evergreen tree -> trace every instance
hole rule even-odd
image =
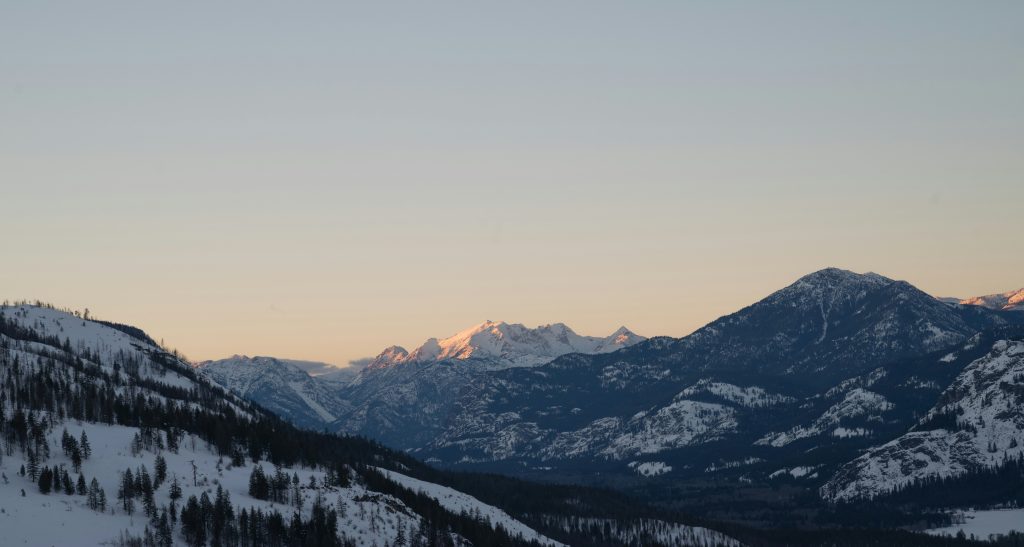
[[[127,469],[123,475],[117,494],[118,500],[122,503],[122,508],[128,515],[132,514],[134,507],[133,500],[135,493],[135,481],[130,469]]]
[[[181,512],[180,517],[182,532],[187,545],[197,547],[205,545],[206,541],[206,529],[204,519],[197,498],[193,495],[187,501]]]
[[[66,495],[75,495],[75,487],[73,482],[71,479],[69,474],[66,469],[61,468],[60,475],[61,473],[61,482],[63,490]]]
[[[261,465],[256,465],[251,472],[249,482],[249,495],[256,499],[265,500],[269,499],[270,495],[270,485]]]
[[[48,494],[51,492],[53,480],[53,473],[49,468],[44,466],[39,473],[38,484],[39,489],[42,494]]]
[[[176,475],[174,475],[169,489],[169,495],[172,502],[172,508],[177,501],[182,497],[182,490],[178,482]]]
[[[162,511],[157,524],[156,534],[157,544],[160,547],[173,547],[173,533],[167,511],[166,509]]]
[[[70,457],[74,471],[77,473],[81,473],[82,460],[82,456],[81,451],[76,441],[71,437],[70,439],[72,443],[70,450]]]
[[[167,466],[166,460],[164,459],[162,455],[157,455],[154,464],[154,477],[153,488],[158,489],[161,484],[166,480]]]
[[[80,436],[79,446],[81,451],[82,459],[89,459],[91,456],[91,449],[86,432],[83,430]]]
[[[95,476],[91,481],[87,493],[87,506],[91,509],[96,510],[100,508],[99,498],[100,486]]]
[[[26,451],[27,465],[27,471],[29,478],[35,481],[39,478],[39,460],[36,451],[29,446]]]

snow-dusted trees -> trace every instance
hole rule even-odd
[[[191,496],[186,503],[181,512],[180,517],[182,535],[189,546],[201,546],[205,544],[206,540],[206,528],[204,520],[198,500],[195,496]]]
[[[267,500],[270,494],[270,484],[261,465],[255,465],[250,475],[248,492],[251,497],[262,500]]]
[[[96,478],[93,478],[90,483],[86,493],[87,505],[90,509],[102,512],[106,510],[106,496],[104,491],[100,486]]]
[[[49,494],[51,491],[53,483],[53,472],[47,467],[43,467],[38,476],[38,483],[39,491],[44,494]]]
[[[135,481],[130,469],[127,469],[122,476],[117,493],[117,498],[121,505],[122,509],[125,513],[131,515],[134,511]]]
[[[83,459],[89,459],[92,453],[90,444],[85,430],[83,430],[80,436],[79,445],[81,452]]]
[[[154,473],[153,488],[157,490],[166,479],[167,471],[167,464],[162,455],[157,455],[154,462]]]

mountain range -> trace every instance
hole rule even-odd
[[[506,473],[544,480],[570,480],[620,488],[715,517],[736,516],[734,497],[786,485],[795,504],[804,491],[826,503],[876,499],[930,480],[993,468],[1018,457],[1022,434],[1016,349],[1024,314],[1014,310],[1014,293],[949,302],[930,296],[905,281],[829,268],[808,275],[753,304],[681,338],[659,337],[645,340],[623,329],[605,339],[579,337],[560,324],[532,330],[521,326],[487,322],[443,340],[431,340],[412,352],[390,347],[350,381],[330,389],[336,400],[320,424],[305,424],[341,433],[366,435],[440,466]],[[710,481],[732,492],[719,504],[681,500],[678,495]],[[313,416],[307,411],[275,410],[299,423]],[[252,399],[272,409],[277,402]]]
[[[405,363],[425,363],[445,361],[471,361],[479,367],[495,370],[508,368],[538,366],[568,353],[608,353],[637,343],[646,339],[622,327],[606,337],[580,336],[563,323],[543,325],[532,329],[520,324],[513,324],[488,320],[444,339],[430,338],[410,353],[400,346],[391,346],[379,354],[370,364],[370,368],[379,368]]]
[[[941,299],[949,303],[955,303],[963,305],[972,305],[985,307],[991,309],[1007,311],[1020,311],[1024,310],[1024,288],[1019,290],[1002,293],[966,298],[965,299],[945,298]]]
[[[645,340],[623,327],[606,337],[580,336],[564,324],[543,325],[532,329],[519,324],[486,321],[442,340],[432,338],[410,353],[397,345],[387,348],[346,382],[335,374],[311,377],[285,360],[263,357],[252,358],[238,357],[199,363],[198,367],[219,383],[303,427],[369,436],[399,446],[411,439],[423,442],[443,432],[444,421],[460,393],[474,383],[499,370],[537,366],[562,355],[577,352],[608,353]]]
[[[941,539],[906,531],[951,526],[956,509],[1019,507],[1024,498],[1024,314],[996,298],[939,300],[903,281],[831,268],[815,272],[684,337],[643,338],[623,328],[606,337],[580,336],[561,323],[533,328],[490,321],[414,349],[389,348],[363,368],[333,370],[322,363],[259,356],[190,363],[161,347],[140,328],[34,303],[0,306],[0,528],[17,544],[242,545],[245,533],[259,545],[861,545],[975,545],[970,539]]]
[[[737,539],[686,517],[616,493],[573,486],[545,485],[486,475],[444,472],[366,439],[326,434],[297,428],[210,380],[214,374],[230,371],[242,374],[220,377],[255,387],[260,376],[271,375],[311,398],[321,395],[304,370],[309,363],[237,356],[225,363],[196,368],[159,346],[142,329],[36,303],[17,303],[0,307],[0,545],[224,546],[488,546],[635,545],[638,538],[650,545],[741,545]],[[257,389],[244,391],[248,397],[273,396]]]

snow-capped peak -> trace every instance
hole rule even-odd
[[[500,368],[540,365],[562,355],[570,353],[606,353],[632,345],[646,339],[623,327],[606,337],[581,336],[561,322],[529,328],[521,324],[488,320],[443,339],[431,338],[410,353],[398,346],[391,346],[375,358],[371,367],[378,367],[407,362],[424,362],[454,360],[467,360],[486,361],[489,367]]]
[[[990,309],[1008,311],[1024,311],[1024,288],[1018,290],[995,294],[973,297],[959,300],[958,304],[967,305],[981,306]]]
[[[803,276],[788,288],[805,288],[809,287],[820,288],[854,284],[858,285],[877,286],[891,284],[893,280],[884,276],[871,272],[861,274],[847,270],[833,267],[828,267]]]
[[[646,338],[636,334],[626,327],[622,326],[609,336],[613,343],[618,344],[624,347],[638,343]]]
[[[409,354],[407,350],[400,346],[394,345],[388,347],[375,357],[370,363],[367,368],[377,368],[389,366],[407,360]]]

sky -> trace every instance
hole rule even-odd
[[[489,319],[537,325],[563,321],[582,334],[607,335],[623,324],[643,335],[685,335],[709,321],[748,305],[816,269],[834,266],[908,280],[929,293],[964,297],[1024,287],[1024,152],[1024,2],[396,2],[11,2],[0,4],[0,267],[0,299],[39,299],[138,326],[196,360],[246,353],[347,364],[396,343],[410,348]]]

